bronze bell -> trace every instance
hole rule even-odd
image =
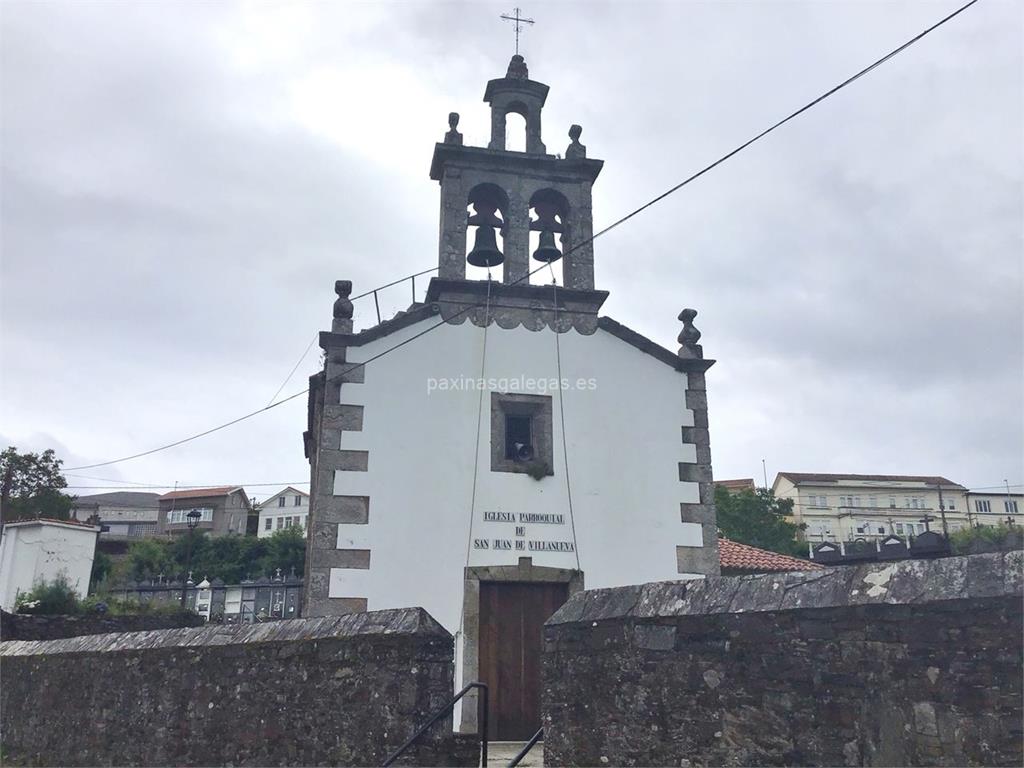
[[[539,239],[539,245],[532,257],[539,261],[548,263],[556,261],[562,257],[562,254],[555,245],[554,233],[549,230],[542,230]]]
[[[474,247],[467,257],[468,264],[478,267],[494,267],[504,262],[503,254],[497,247],[494,229],[490,226],[480,224],[477,228]]]

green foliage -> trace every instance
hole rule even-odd
[[[94,613],[102,611],[109,615],[116,616],[139,615],[161,615],[182,613],[182,609],[178,600],[145,602],[133,600],[123,600],[108,594],[99,594],[91,596],[80,603],[80,613]]]
[[[68,485],[60,470],[62,460],[56,459],[54,451],[50,448],[41,454],[31,453],[20,454],[15,446],[10,446],[0,454],[0,512],[5,520],[11,520],[44,517],[64,520],[69,518],[73,498],[62,491]]]
[[[138,581],[154,579],[160,574],[169,576],[175,569],[170,551],[170,542],[157,539],[143,539],[130,544],[127,559],[128,565],[127,574],[129,578]]]
[[[770,489],[745,490],[734,494],[719,485],[715,490],[715,500],[718,527],[723,536],[737,542],[788,555],[806,555],[805,546],[797,541],[798,526],[785,519],[792,513],[793,501],[789,499],[776,499]]]
[[[66,575],[61,573],[51,583],[44,580],[37,582],[27,594],[19,593],[16,598],[17,609],[18,613],[44,614],[73,614],[79,611],[79,599],[76,592],[69,582]]]
[[[81,601],[62,573],[52,582],[41,581],[27,594],[20,593],[17,597],[17,612],[40,615],[79,615],[101,613],[115,616],[149,614],[170,614],[179,613],[183,610],[177,600],[145,602],[122,600],[107,594],[94,594]]]
[[[970,527],[950,534],[949,538],[952,550],[956,554],[967,554],[983,551],[993,551],[1019,547],[1022,534],[1019,527],[1000,524],[995,526],[986,525],[975,527]]]
[[[113,560],[109,555],[103,552],[96,551],[93,562],[90,579],[91,589],[104,581],[110,573],[113,567]]]
[[[196,581],[203,579],[220,579],[226,583],[238,583],[242,580],[273,576],[279,567],[282,574],[303,573],[306,541],[302,528],[291,527],[276,531],[267,538],[233,535],[211,538],[204,532],[193,533],[191,544],[191,570]],[[189,535],[185,534],[171,540],[147,539],[132,543],[127,554],[127,576],[136,581],[151,580],[162,574],[166,579],[177,580],[185,573],[188,560]]]

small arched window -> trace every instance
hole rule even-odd
[[[526,106],[519,103],[512,103],[505,115],[505,147],[506,151],[526,152],[527,146],[527,122],[526,118],[527,112]]]

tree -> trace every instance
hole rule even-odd
[[[0,521],[40,517],[69,519],[73,498],[62,491],[68,485],[60,470],[62,460],[56,458],[53,449],[48,449],[41,454],[31,453],[20,454],[15,446],[10,446],[0,454]]]
[[[723,536],[737,542],[788,555],[806,554],[804,545],[797,541],[798,525],[788,522],[787,517],[792,513],[793,503],[792,499],[776,499],[770,489],[745,490],[734,494],[719,485],[715,490],[715,501],[718,527]]]
[[[279,567],[283,575],[303,573],[306,543],[303,531],[295,526],[274,532],[267,538],[233,535],[212,538],[205,532],[194,531],[192,542],[191,569],[195,581],[219,579],[230,584],[236,584],[243,580],[272,577]],[[166,580],[177,581],[185,574],[189,533],[172,539],[145,539],[131,544],[127,556],[127,575],[136,581],[151,580],[163,573]]]
[[[168,578],[172,577],[175,567],[171,553],[170,542],[152,538],[132,542],[129,546],[127,558],[128,566],[128,576],[136,581],[151,580],[162,574]]]
[[[267,551],[256,563],[257,570],[262,574],[274,575],[277,568],[281,569],[282,575],[289,575],[293,572],[299,575],[303,574],[306,548],[306,540],[303,530],[295,525],[274,532],[271,536],[263,539],[267,544]]]

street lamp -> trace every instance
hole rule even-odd
[[[187,591],[188,575],[190,572],[192,548],[194,532],[203,514],[197,509],[193,509],[185,515],[188,529],[186,547],[186,562],[181,595],[181,606],[182,610],[186,610]]]

